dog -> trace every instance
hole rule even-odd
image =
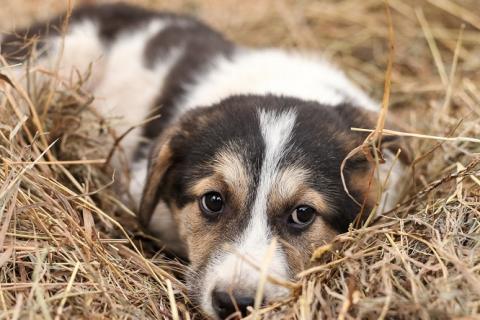
[[[319,56],[271,48],[255,49],[237,45],[195,18],[169,13],[156,12],[124,4],[79,7],[71,13],[68,27],[63,34],[63,16],[2,37],[1,54],[13,63],[25,61],[34,50],[37,54],[36,65],[53,68],[56,64],[60,77],[67,78],[90,69],[91,74],[84,85],[97,98],[93,106],[106,118],[121,118],[112,126],[119,134],[133,128],[120,143],[129,163],[129,191],[138,207],[138,216],[142,226],[160,239],[176,254],[188,258],[190,266],[186,281],[192,299],[211,318],[223,319],[235,314],[245,316],[253,305],[263,269],[269,275],[264,288],[261,305],[288,297],[290,289],[281,283],[291,280],[307,265],[314,248],[327,244],[338,234],[346,232],[360,213],[367,213],[376,207],[378,212],[391,210],[399,199],[408,161],[405,157],[397,157],[399,148],[408,153],[400,138],[385,138],[377,165],[362,153],[351,156],[351,151],[363,143],[367,134],[351,131],[352,127],[375,128],[379,105],[351,82],[341,71]],[[26,43],[35,38],[35,50]],[[21,74],[20,67],[16,67],[14,73]],[[377,191],[384,190],[380,198]]]

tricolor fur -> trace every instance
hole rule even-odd
[[[189,259],[191,266],[187,281],[192,298],[211,317],[226,317],[231,311],[224,292],[240,301],[237,306],[243,314],[255,295],[262,266],[273,239],[278,239],[267,272],[272,278],[290,280],[305,267],[314,248],[327,243],[338,233],[345,232],[360,211],[359,203],[366,203],[365,213],[377,203],[381,210],[390,210],[398,199],[400,182],[406,164],[394,160],[399,144],[394,140],[383,152],[387,162],[379,167],[381,180],[388,178],[381,201],[376,198],[376,187],[383,183],[372,183],[372,164],[360,155],[346,162],[344,173],[351,197],[345,192],[341,177],[341,164],[351,150],[362,143],[366,135],[350,131],[350,127],[374,127],[378,105],[354,85],[336,68],[316,55],[295,53],[277,49],[255,49],[238,46],[193,18],[171,14],[159,13],[120,4],[81,8],[74,11],[65,37],[58,36],[62,17],[3,38],[2,54],[11,61],[23,61],[32,50],[22,44],[26,39],[39,36],[36,48],[40,58],[35,63],[52,68],[61,52],[60,76],[68,79],[78,71],[85,73],[91,68],[93,72],[86,85],[96,98],[94,105],[112,124],[119,134],[155,115],[162,115],[141,128],[133,130],[121,143],[130,164],[129,191],[139,208],[138,215],[142,224],[165,242],[171,250]],[[201,209],[203,196],[211,192],[221,195],[224,205],[219,216],[207,218]],[[292,213],[303,204],[315,210],[314,222],[298,231],[291,223]],[[287,296],[290,290],[270,280],[266,285],[263,299],[265,303]]]

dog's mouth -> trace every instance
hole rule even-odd
[[[236,248],[229,250],[217,250],[210,258],[206,266],[202,268],[200,272],[193,274],[186,280],[197,305],[209,316],[216,319],[238,319],[249,315],[257,309],[289,297],[294,284],[290,282],[290,270],[283,251],[274,239],[271,244],[267,242],[265,246],[257,241],[257,248],[249,250],[247,255]]]

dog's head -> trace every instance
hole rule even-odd
[[[362,143],[366,135],[350,131],[351,126],[373,127],[375,117],[358,108],[347,105],[333,107],[291,98],[270,96],[237,96],[225,100],[214,106],[192,110],[173,125],[159,139],[153,152],[140,212],[142,223],[147,226],[156,207],[161,203],[168,207],[185,247],[191,264],[191,272],[187,280],[193,298],[208,314],[224,318],[237,309],[244,313],[247,306],[253,304],[261,274],[260,270],[268,264],[263,303],[287,296],[290,291],[275,281],[293,279],[309,259],[313,249],[330,241],[336,234],[346,231],[360,210],[360,206],[345,192],[341,177],[341,164],[351,150]],[[375,199],[370,175],[371,167],[364,157],[354,157],[345,165],[344,174],[351,196],[367,206],[373,206]],[[270,244],[275,237],[277,245],[273,249]],[[268,252],[272,252],[271,259],[267,261]]]

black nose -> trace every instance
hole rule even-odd
[[[214,290],[212,293],[212,301],[213,307],[218,316],[222,319],[224,319],[236,312],[243,317],[247,315],[247,306],[253,306],[254,302],[254,298],[249,296],[245,296],[233,294],[229,294],[228,292]]]

